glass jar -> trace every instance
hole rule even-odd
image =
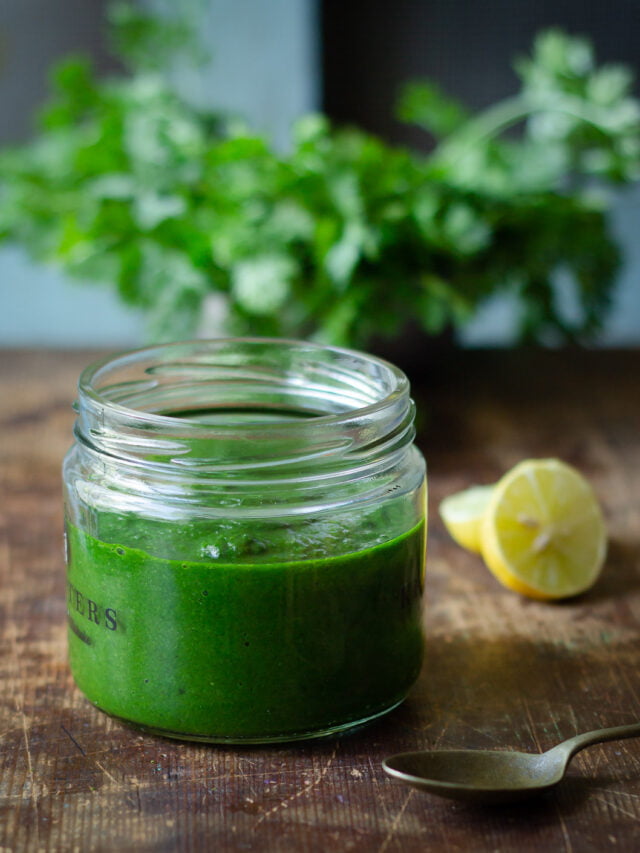
[[[156,346],[114,356],[86,369],[80,378],[74,443],[64,463],[70,664],[77,685],[92,702],[106,712],[166,736],[215,742],[264,742],[307,738],[334,733],[380,716],[400,703],[419,674],[422,657],[421,604],[425,551],[425,464],[414,444],[414,408],[405,374],[390,364],[364,353],[301,342],[264,339],[218,339]]]

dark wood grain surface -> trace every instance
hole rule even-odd
[[[419,410],[419,443],[428,460],[430,476],[430,532],[424,616],[428,655],[419,681],[404,705],[379,723],[339,739],[294,746],[224,748],[174,742],[141,733],[96,711],[74,687],[66,661],[60,462],[70,442],[76,378],[92,353],[0,352],[0,851],[173,851],[177,850],[336,851],[590,851],[640,849],[640,738],[595,746],[575,757],[567,781],[551,795],[519,806],[482,808],[447,802],[391,782],[379,767],[385,754],[430,745],[541,750],[581,730],[640,721],[640,352],[445,353],[419,377],[411,376]],[[583,597],[559,605],[527,601],[497,585],[480,561],[451,543],[436,513],[443,496],[474,482],[490,482],[523,457],[558,455],[588,475],[604,506],[611,538],[606,568],[597,585]]]

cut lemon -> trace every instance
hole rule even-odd
[[[461,546],[480,554],[482,547],[481,531],[483,518],[493,491],[493,485],[487,486],[474,486],[445,498],[440,504],[439,511],[443,521],[452,538]]]
[[[578,471],[557,459],[526,460],[514,467],[495,485],[481,523],[482,555],[488,567],[503,585],[531,598],[546,600],[570,597],[585,591],[593,585],[601,571],[606,551],[606,532],[602,513],[591,487]]]

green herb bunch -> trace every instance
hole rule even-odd
[[[96,79],[86,61],[68,60],[55,67],[53,97],[43,115],[40,134],[32,143],[0,154],[0,239],[18,241],[36,258],[55,263],[83,281],[105,281],[116,287],[123,301],[145,310],[151,340],[179,339],[196,333],[206,297],[215,292],[225,299],[228,333],[315,338],[328,343],[366,346],[374,335],[392,335],[411,320],[431,334],[465,323],[485,299],[498,292],[511,293],[521,306],[521,337],[543,341],[586,339],[598,330],[609,302],[620,257],[607,225],[607,191],[640,178],[640,107],[631,94],[632,77],[623,66],[596,66],[589,42],[552,30],[537,37],[531,56],[515,65],[522,84],[519,94],[475,116],[427,82],[409,84],[402,93],[397,113],[402,120],[420,125],[432,137],[431,153],[412,153],[355,129],[335,129],[321,114],[304,117],[294,126],[290,149],[283,155],[233,117],[194,106],[167,82],[166,64],[181,52],[194,53],[185,22],[155,18],[120,2],[111,12],[118,53],[129,65],[130,73],[114,79]],[[558,275],[572,292],[573,309],[567,313],[558,292]]]

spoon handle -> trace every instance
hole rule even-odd
[[[640,736],[640,722],[628,725],[605,728],[591,731],[580,734],[561,743],[555,748],[561,751],[569,758],[576,754],[577,752],[590,745],[603,742]]]

